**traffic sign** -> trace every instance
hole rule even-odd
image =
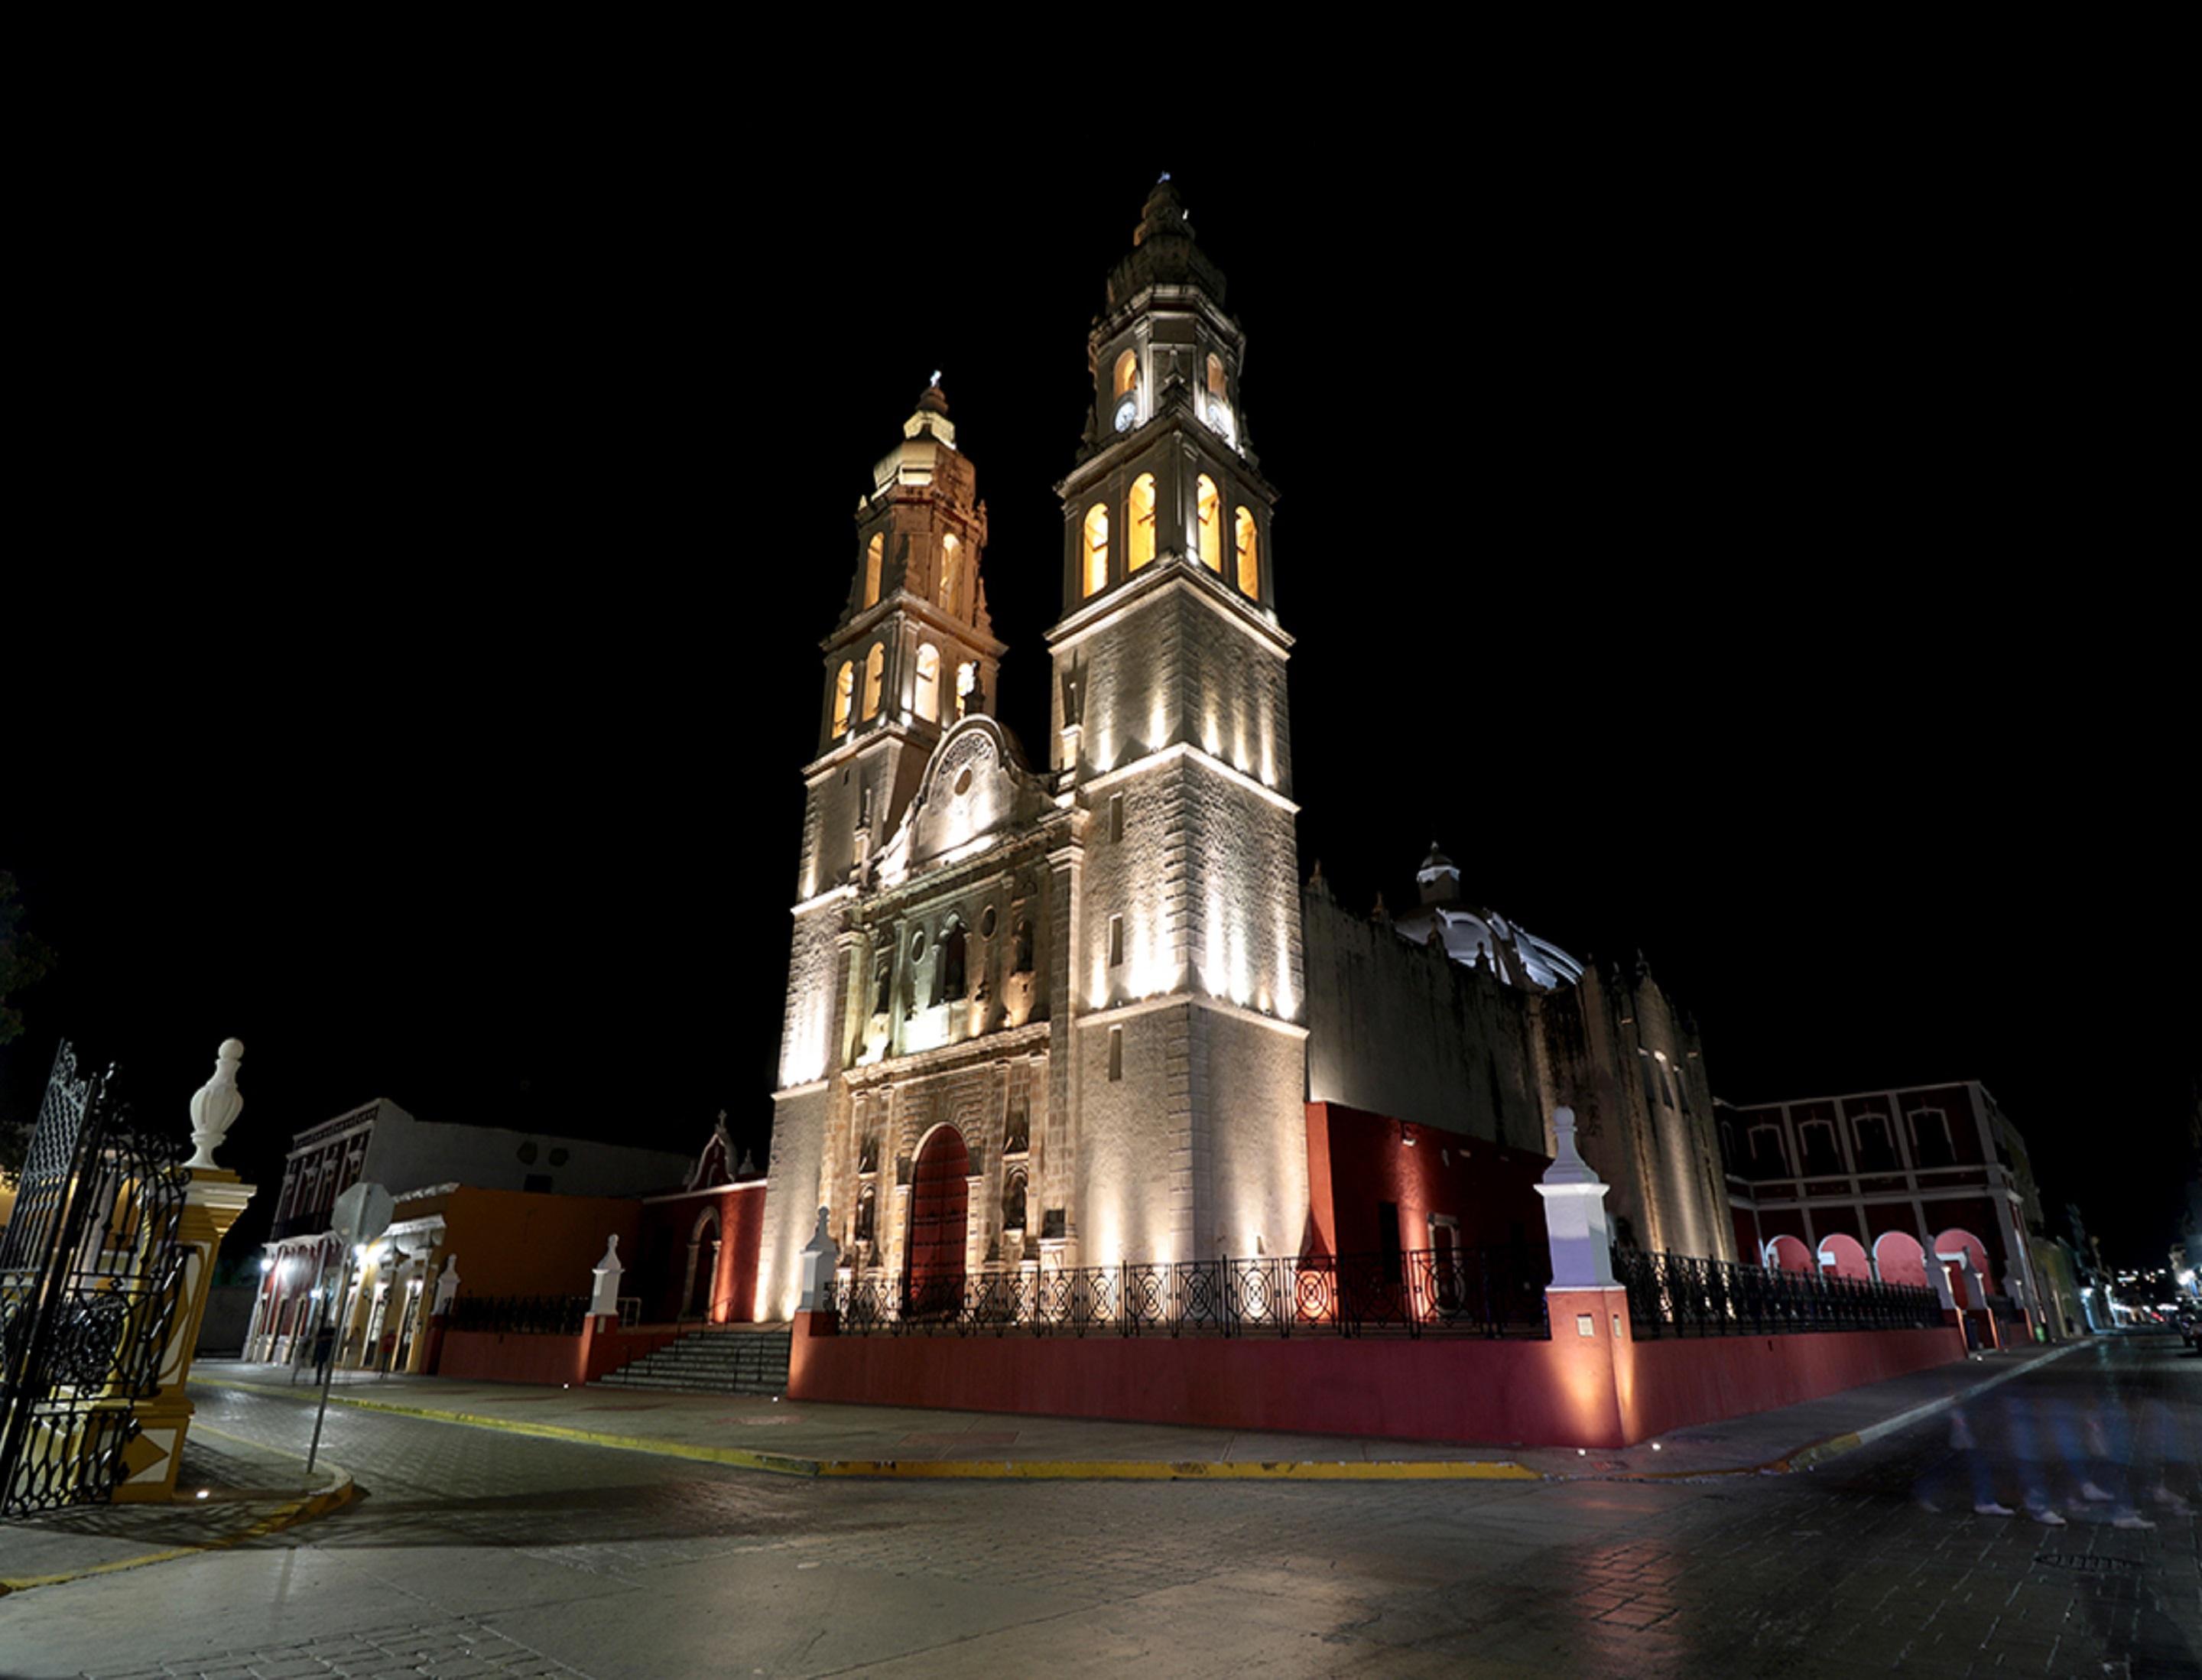
[[[349,1244],[363,1247],[377,1241],[389,1227],[394,1214],[394,1200],[389,1191],[379,1183],[363,1182],[355,1184],[337,1197],[332,1212],[332,1230]]]

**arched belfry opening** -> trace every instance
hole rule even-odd
[[[969,1152],[961,1132],[953,1125],[941,1125],[930,1133],[921,1145],[913,1170],[908,1264],[905,1275],[904,1310],[906,1316],[952,1315],[961,1306],[964,1282],[968,1220]]]

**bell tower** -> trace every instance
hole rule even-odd
[[[993,710],[1002,644],[993,637],[980,571],[988,524],[971,462],[961,453],[937,374],[902,427],[902,440],[874,465],[872,491],[858,498],[849,598],[835,627],[821,643],[823,680],[818,751],[804,771],[806,795],[778,1073],[770,1173],[788,1188],[767,1206],[757,1298],[761,1311],[777,1314],[793,1300],[795,1258],[815,1208],[804,1205],[819,1180],[837,1076],[850,1060],[851,962],[860,942],[845,928],[847,911],[863,888],[866,867],[912,802],[940,735],[970,712]]]
[[[805,773],[810,793],[798,899],[809,899],[858,872],[910,803],[927,756],[942,733],[971,711],[992,711],[1002,644],[993,638],[980,569],[986,537],[986,506],[975,497],[975,469],[957,447],[955,428],[936,375],[903,426],[903,441],[874,465],[873,490],[857,504],[854,568],[847,604],[833,633],[821,644],[824,667],[818,755]]]
[[[1085,811],[1073,981],[1075,1010],[1081,1264],[1298,1252],[1307,1205],[1302,955],[1285,672],[1292,640],[1278,622],[1271,535],[1275,495],[1252,453],[1239,397],[1245,337],[1225,307],[1225,276],[1198,245],[1177,190],[1166,175],[1149,194],[1130,250],[1109,275],[1106,309],[1087,341],[1093,400],[1076,463],[1058,487],[1064,511],[1063,615],[1048,636],[1053,663],[1051,759],[1060,794]]]

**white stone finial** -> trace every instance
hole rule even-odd
[[[1552,1166],[1542,1176],[1542,1182],[1548,1184],[1595,1184],[1603,1182],[1595,1170],[1582,1159],[1576,1143],[1576,1117],[1571,1107],[1562,1105],[1553,1109],[1552,1118],[1555,1138],[1555,1155]]]
[[[433,1314],[440,1315],[448,1313],[462,1281],[456,1270],[456,1254],[447,1255],[445,1266],[437,1280]]]
[[[1575,1145],[1575,1117],[1571,1108],[1563,1106],[1554,1109],[1555,1159],[1535,1188],[1545,1205],[1554,1289],[1615,1288],[1604,1200],[1610,1188],[1581,1158]]]
[[[800,1257],[801,1294],[798,1301],[798,1311],[829,1311],[834,1306],[833,1291],[839,1256],[839,1247],[829,1232],[830,1209],[822,1205],[819,1208],[816,1225]]]
[[[195,1152],[185,1165],[191,1170],[220,1170],[212,1152],[224,1141],[227,1133],[241,1112],[244,1099],[237,1083],[244,1046],[234,1038],[221,1042],[212,1076],[191,1099],[189,1108]]]
[[[594,1285],[590,1311],[592,1316],[618,1317],[619,1312],[618,1299],[624,1265],[618,1257],[618,1235],[615,1234],[609,1236],[605,1253],[593,1270]]]

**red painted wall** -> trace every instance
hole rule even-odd
[[[1572,1335],[1573,1313],[1555,1311],[1561,1334],[1551,1341],[1207,1338],[837,1336],[798,1315],[790,1375],[790,1398],[1262,1429],[1533,1446],[1616,1446],[1674,1428],[1786,1404],[1963,1357],[1962,1341],[1950,1329],[1669,1341],[1643,1344],[1610,1341],[1606,1324],[1594,1321],[1593,1336]]]
[[[434,1374],[447,1378],[534,1384],[579,1384],[593,1381],[677,1338],[671,1329],[646,1330],[597,1329],[593,1324],[579,1335],[445,1330]]]
[[[1928,1329],[1790,1335],[1770,1337],[1667,1338],[1633,1343],[1619,1363],[1616,1378],[1630,1440],[1646,1439],[1674,1429],[1785,1406],[1964,1358],[1963,1336],[1947,1327]]]
[[[1411,1251],[1430,1247],[1429,1217],[1448,1215],[1459,1222],[1459,1242],[1467,1247],[1503,1246],[1516,1241],[1538,1245],[1544,1241],[1542,1206],[1534,1188],[1551,1158],[1428,1126],[1413,1125],[1339,1104],[1312,1101],[1306,1107],[1311,1207],[1310,1253],[1369,1255],[1380,1251],[1379,1205],[1389,1201],[1398,1205],[1402,1249]]]
[[[716,1209],[719,1223],[718,1273],[712,1292],[713,1322],[749,1322],[752,1319],[766,1185],[762,1181],[737,1189],[698,1193],[642,1205],[639,1267],[624,1279],[625,1292],[641,1295],[645,1318],[653,1323],[674,1320],[688,1305],[680,1298],[686,1274],[688,1241],[708,1209]]]
[[[450,1192],[444,1206],[446,1228],[445,1251],[456,1258],[464,1294],[475,1297],[519,1295],[586,1295],[592,1289],[593,1268],[606,1250],[609,1236],[619,1235],[622,1261],[634,1251],[639,1204],[631,1199],[557,1195],[462,1186]]]
[[[721,1194],[721,1200],[722,1236],[720,1273],[715,1293],[715,1320],[723,1323],[753,1323],[766,1189],[762,1183]]]

